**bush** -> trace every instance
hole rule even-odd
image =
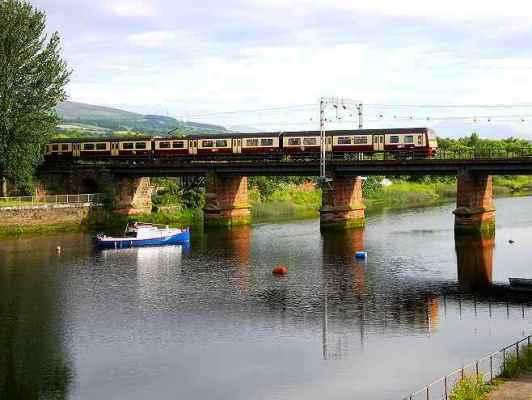
[[[475,375],[465,377],[459,382],[450,395],[450,400],[482,400],[486,398],[486,396],[490,389],[490,385],[484,382],[484,377],[482,374],[477,376]]]

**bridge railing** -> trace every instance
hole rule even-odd
[[[463,149],[449,150],[438,150],[435,155],[429,156],[421,152],[412,150],[363,153],[337,154],[329,154],[330,158],[337,159],[341,159],[353,161],[386,161],[409,160],[420,160],[424,159],[439,160],[502,160],[532,158],[532,149],[526,148],[521,148],[512,150],[498,149],[474,150]]]
[[[66,204],[85,204],[94,205],[101,204],[103,199],[103,195],[99,193],[94,194],[68,194],[54,195],[30,196],[0,197],[0,207],[6,207],[29,206],[35,205]]]
[[[489,354],[461,367],[403,398],[403,400],[448,400],[454,388],[466,377],[472,377],[481,380],[485,383],[491,383],[493,379],[504,374],[508,363],[519,361],[520,357],[525,357],[531,342],[532,334],[522,339],[493,353]]]

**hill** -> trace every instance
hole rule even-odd
[[[214,133],[227,131],[224,127],[215,125],[183,121],[170,117],[155,115],[146,115],[109,107],[67,101],[59,104],[55,109],[63,121],[58,127],[59,134],[99,135],[106,135],[132,133],[151,135],[161,135],[175,129],[177,134],[200,133]]]

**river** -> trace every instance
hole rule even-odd
[[[452,204],[370,215],[365,229],[336,234],[320,234],[318,220],[256,225],[227,231],[193,231],[191,247],[146,248],[129,250],[93,251],[89,235],[79,234],[0,240],[0,399],[306,399],[399,399],[445,373],[530,333],[532,316],[527,297],[513,295],[506,289],[508,276],[532,277],[532,200],[527,197],[497,199],[497,238],[454,241]],[[289,267],[288,276],[274,277],[270,270],[279,263]],[[368,261],[355,261],[354,252],[363,249],[368,252]]]

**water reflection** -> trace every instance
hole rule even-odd
[[[4,240],[0,254],[0,330],[0,399],[64,399],[68,397],[71,383],[73,379],[72,363],[65,345],[62,329],[63,324],[57,289],[60,284],[60,271],[56,270],[58,255],[55,247],[49,240],[36,239]],[[68,249],[75,243],[63,243]],[[47,273],[43,274],[41,269],[48,269]],[[49,265],[43,266],[43,259]]]
[[[472,290],[486,289],[491,286],[492,282],[493,260],[493,254],[495,245],[495,241],[494,237],[483,237],[479,236],[468,236],[464,237],[458,236],[455,237],[455,245],[457,260],[457,264],[458,280],[462,288]]]

